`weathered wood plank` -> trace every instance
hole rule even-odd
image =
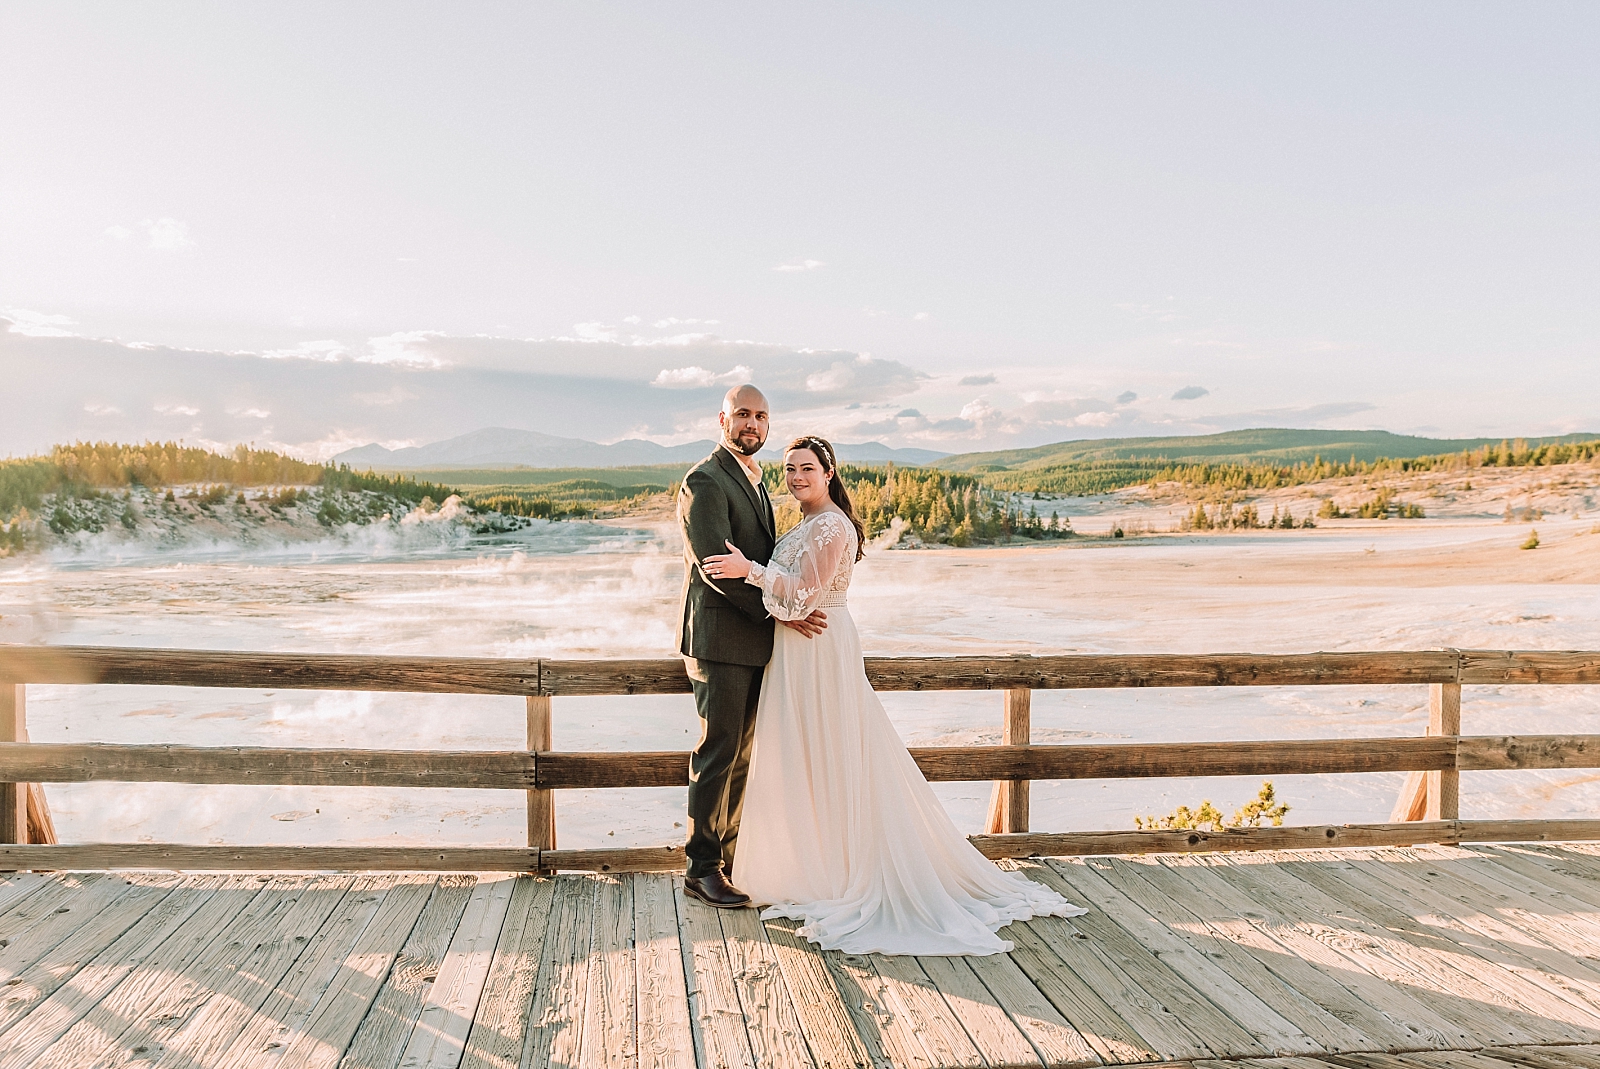
[[[109,647],[0,645],[0,678],[15,682],[172,685],[200,687],[338,689],[529,695],[687,693],[690,689],[681,661],[675,659],[563,661],[147,649]],[[1454,682],[1591,682],[1600,679],[1600,656],[1593,653],[1515,653],[1500,651],[1383,651],[1298,654],[1152,654],[967,657],[866,658],[867,675],[878,690],[1102,688],[1106,687],[1391,684]]]
[[[992,992],[985,986],[963,957],[920,957],[916,960],[982,1057],[983,1063],[992,1068],[1040,1069],[1043,1063],[1038,1053]]]
[[[792,1066],[796,1069],[819,1069],[803,1033],[795,1003],[756,909],[720,910],[719,917],[737,994],[755,1061],[758,1066]]]
[[[525,1045],[532,1003],[554,899],[555,879],[520,879],[515,884],[502,931],[459,1069],[517,1069]]]
[[[1558,987],[1554,990],[1532,980],[1538,966],[1528,961],[1514,945],[1484,939],[1462,926],[1443,924],[1436,915],[1429,924],[1416,915],[1429,913],[1421,902],[1395,895],[1391,887],[1366,875],[1365,867],[1342,855],[1294,860],[1285,866],[1291,875],[1341,903],[1377,927],[1403,939],[1419,953],[1437,955],[1461,971],[1475,976],[1507,999],[1501,1005],[1521,1018],[1525,1015],[1536,1015],[1559,1043],[1600,1040],[1600,1014],[1581,999],[1573,999]]]
[[[52,876],[30,872],[0,872],[0,915],[16,906],[24,896],[34,893],[52,881]]]
[[[574,1069],[579,1064],[582,1042],[594,913],[594,887],[588,880],[562,879],[557,881],[529,1019],[529,1026],[521,1059],[522,1069]]]
[[[47,1050],[82,1024],[92,1033],[114,1030],[119,1035],[127,1026],[127,1014],[136,1013],[146,992],[158,990],[164,978],[181,972],[205,947],[216,930],[227,924],[261,893],[262,883],[250,876],[205,876],[186,881],[104,951],[94,957],[0,1037],[0,1065],[33,1066]]]
[[[340,1069],[395,1069],[410,1040],[428,991],[434,982],[477,881],[470,875],[450,874],[440,878],[421,913],[407,935],[399,955],[378,979],[382,980],[339,1063]],[[385,956],[378,954],[380,966]]]
[[[1160,743],[915,747],[910,752],[929,781],[1034,780],[1385,772],[1457,767],[1455,739],[1419,737],[1382,737],[1361,739],[1248,741],[1201,743]],[[556,789],[685,785],[688,781],[688,752],[567,752],[538,754],[538,784]],[[1555,736],[1486,740],[1472,749],[1491,767],[1585,767],[1600,761],[1600,737]],[[1495,751],[1515,747],[1515,759]],[[1534,765],[1542,753],[1554,765]]]
[[[1352,1035],[1339,1036],[1331,1025],[1325,1039],[1310,1025],[1301,1025],[1331,1049],[1409,1049],[1419,1046],[1419,1032],[1391,1014],[1386,1007],[1363,998],[1357,988],[1340,982],[1349,968],[1320,969],[1302,955],[1305,942],[1287,942],[1274,936],[1287,930],[1293,938],[1289,923],[1275,915],[1255,909],[1254,904],[1235,896],[1201,866],[1153,858],[1137,870],[1140,877],[1199,918],[1217,936],[1252,957],[1281,980],[1283,984],[1336,1017]],[[1327,965],[1335,955],[1319,945],[1315,959]],[[1378,984],[1369,974],[1365,990],[1373,996]]]
[[[1470,820],[1384,824],[1229,828],[1221,832],[1181,830],[1044,833],[1010,836],[970,836],[972,843],[987,856],[996,859],[1011,857],[1290,850],[1428,844],[1511,842],[1571,842],[1600,840],[1600,820],[1559,819],[1555,820]]]
[[[1014,949],[1007,957],[1085,1040],[1100,1060],[1109,1063],[1151,1062],[1164,1057],[1106,1001],[1116,998],[1114,987],[1101,990],[1092,980],[1092,976],[1081,976],[1058,956],[1047,941],[1032,928],[1031,923],[1012,923],[1000,933],[1014,944]],[[1187,1043],[1198,1049],[1200,1044],[1188,1037]],[[1151,1001],[1141,991],[1141,999]]]
[[[432,871],[439,872],[488,871],[520,872],[533,870],[539,866],[539,853],[524,848],[281,846],[193,846],[185,844],[121,843],[111,844],[0,846],[0,867],[81,871],[127,869],[206,871]]]
[[[717,911],[712,908],[685,898],[679,885],[675,888],[680,922],[680,940],[688,978],[692,980],[690,988],[692,1018],[704,1069],[753,1069],[756,1065]]]
[[[916,1032],[916,1024],[887,993],[888,983],[880,977],[868,956],[847,955],[835,950],[822,951],[822,958],[865,1046],[876,1064],[887,1064],[900,1069],[935,1069],[936,1064],[929,1056]]]
[[[149,1054],[159,1058],[162,1047],[207,999],[204,985],[258,945],[287,911],[294,910],[304,878],[278,876],[266,882],[237,909],[222,916],[199,910],[163,947],[163,953],[149,958],[32,1063],[45,1069],[78,1069],[83,1065],[115,1064],[127,1057]],[[218,923],[204,931],[194,923],[204,917]],[[181,959],[181,968],[167,967],[172,958]]]
[[[1052,1067],[1096,1065],[1102,1062],[1084,1036],[1068,1022],[1021,968],[1011,954],[997,954],[963,959],[1028,1040],[1045,1066]]]
[[[535,754],[522,751],[440,751],[242,747],[208,747],[165,745],[14,743],[0,742],[0,775],[46,783],[102,781],[228,784],[419,787],[525,790],[535,783]]]
[[[1429,686],[1429,721],[1427,731],[1428,736],[1457,738],[1461,732],[1461,685],[1457,683],[1436,683]],[[1430,821],[1459,819],[1459,796],[1460,774],[1454,768],[1428,772],[1424,819]]]
[[[1197,895],[1180,880],[1172,879],[1173,871],[1154,862],[1114,859],[1087,859],[1083,864],[1165,928],[1173,937],[1187,944],[1199,958],[1212,962],[1323,1050],[1336,1051],[1372,1049],[1378,1045],[1372,1038],[1347,1023],[1334,1009],[1342,1011],[1343,1007],[1323,1007],[1285,981],[1226,934],[1213,927],[1198,914],[1191,901]],[[1161,953],[1162,959],[1177,968],[1172,955]]]
[[[125,881],[113,876],[94,874],[82,877],[64,873],[53,878],[50,886],[21,900],[0,918],[0,985],[15,979],[68,936],[133,888]]]
[[[1401,1037],[1390,1038],[1389,1049],[1458,1049],[1480,1045],[1451,1020],[1419,1001],[1393,968],[1371,969],[1362,955],[1341,952],[1352,940],[1347,934],[1321,917],[1304,917],[1290,907],[1258,889],[1222,878],[1240,874],[1217,858],[1163,858],[1161,863],[1182,872],[1186,879],[1218,903],[1220,912],[1247,920],[1271,940],[1263,956],[1265,961],[1275,943],[1285,950],[1279,963],[1290,968],[1293,960],[1304,961],[1325,979],[1319,984],[1314,976],[1296,970],[1294,980],[1296,988],[1329,1008],[1370,1006],[1394,1024]],[[1364,1012],[1360,1024],[1375,1037],[1385,1031]],[[1354,1003],[1343,992],[1357,996],[1361,1003]]]
[[[28,783],[18,781],[4,781],[7,774],[0,774],[0,843],[24,844],[30,842],[28,822]],[[22,745],[28,742],[26,723],[26,687],[20,683],[9,682],[0,675],[0,744]]]
[[[1081,895],[1093,914],[1097,908],[1150,953],[1151,958],[1186,981],[1251,1037],[1251,1045],[1225,1052],[1232,1054],[1266,1053],[1284,1055],[1321,1052],[1324,1047],[1266,1001],[1263,995],[1244,985],[1211,958],[1168,930],[1165,925],[1105,879],[1094,861],[1052,861],[1047,864]],[[1286,1006],[1290,1000],[1281,997],[1275,1001]]]
[[[634,952],[632,881],[623,876],[587,877],[595,883],[594,914],[590,946],[589,988],[583,1016],[583,1037],[579,1064],[583,1067],[633,1069],[638,1065],[636,995],[637,974]]]
[[[1455,681],[1458,655],[1450,651],[1265,655],[1248,654],[1158,655],[1129,654],[990,657],[920,657],[866,658],[867,673],[876,690],[967,689],[1081,689],[1114,687],[1231,686],[1431,683]]]
[[[25,965],[21,960],[9,960],[4,963],[3,997],[0,1001],[0,1035],[19,1022],[48,998],[89,962],[96,959],[143,918],[157,909],[178,881],[170,877],[161,877],[155,880],[141,881],[95,911],[87,901],[74,902],[73,914],[79,925],[70,934]],[[7,945],[0,953],[11,950],[7,936]]]
[[[1419,921],[1430,929],[1445,929],[1457,942],[1526,980],[1575,1005],[1591,1016],[1600,1010],[1600,971],[1591,962],[1540,939],[1537,935],[1502,920],[1491,905],[1461,894],[1457,885],[1450,894],[1414,875],[1412,870],[1428,867],[1411,856],[1390,857],[1380,852],[1365,852],[1343,858],[1348,867],[1330,866],[1330,875],[1386,902],[1406,903]]]
[[[141,1007],[141,1017],[131,1034],[148,1050],[138,1055],[121,1043],[113,1055],[101,1054],[98,1064],[111,1068],[130,1065],[165,1069],[216,1064],[249,1023],[255,1013],[348,892],[354,878],[343,876],[299,877],[299,885],[286,895],[278,908],[261,915],[254,924],[230,926],[183,975],[163,989],[151,1004]]]
[[[489,970],[517,878],[503,876],[482,877],[475,887],[427,995],[401,1062],[408,1069],[455,1069],[459,1065]]]
[[[15,683],[178,685],[205,687],[342,689],[520,695],[686,693],[690,690],[681,662],[675,659],[578,661],[242,652],[105,647],[0,645],[0,679]],[[1450,683],[1590,683],[1600,681],[1600,654],[1592,651],[1510,651],[1450,650],[1277,654],[1094,654],[1039,656],[866,658],[867,675],[878,690],[1103,688],[1108,687],[1317,685]]]
[[[676,907],[673,896],[674,877],[640,874],[633,877],[635,950],[639,1058],[642,1069],[669,1069],[694,1064],[695,1057]]]
[[[1029,781],[1022,779],[1011,779],[994,782],[990,820],[985,830],[992,833],[1020,833],[1029,831]],[[1011,689],[1004,692],[1004,715],[1001,744],[1008,747],[1024,747],[1031,745],[1031,691],[1026,689]],[[931,778],[931,773],[925,769],[924,776]],[[946,768],[946,772],[959,770]]]
[[[542,799],[550,789],[684,785],[687,781],[688,752],[627,752],[535,753],[522,751],[430,751],[98,744],[0,743],[0,776],[33,783],[105,781],[417,787],[529,790]],[[1600,766],[1600,735],[1548,735],[1126,744],[1026,745],[913,748],[912,753],[928,780],[939,781],[1130,778],[1206,775],[1308,774],[1424,770],[1482,770]]]
[[[1325,930],[1339,951],[1395,985],[1403,985],[1416,1000],[1433,1008],[1437,1016],[1452,1022],[1463,1037],[1454,1045],[1465,1047],[1561,1041],[1563,1028],[1552,1028],[1525,1015],[1517,1015],[1515,1001],[1478,977],[1485,972],[1449,946],[1422,947],[1409,940],[1404,932],[1392,932],[1363,918],[1355,909],[1284,871],[1273,859],[1252,858],[1236,864],[1230,859],[1215,870],[1223,879],[1297,917],[1304,923]]]
[[[1461,650],[1460,682],[1472,684],[1591,683],[1600,682],[1600,651],[1513,651]]]
[[[682,872],[686,864],[683,843],[663,846],[625,849],[563,850],[543,851],[539,853],[538,867],[556,871],[624,872]]]
[[[933,1063],[941,1067],[984,1066],[985,1059],[935,983],[927,975],[915,958],[875,954],[868,956],[882,983],[881,997],[912,1023],[913,1030]]]
[[[975,846],[990,859],[1155,853],[1181,853],[1326,848],[1332,846],[1371,846],[1460,841],[1466,827],[1475,831],[1482,822],[1412,822],[1390,825],[1338,825],[1229,828],[1219,832],[1197,829],[1048,833],[1037,832],[1017,835],[983,835],[969,837]],[[1549,831],[1546,821],[1530,821],[1516,831],[1522,839],[1537,831]],[[1581,822],[1584,826],[1573,831],[1591,831],[1600,839],[1600,822]]]
[[[793,1002],[800,1027],[816,1069],[887,1069],[888,1063],[876,1046],[870,1050],[857,1031],[847,1007],[817,946],[797,933],[800,922],[785,918],[775,918],[762,924],[773,958],[779,966]]]
[[[539,693],[539,661],[533,660],[188,650],[86,646],[29,646],[0,644],[0,679],[29,683],[80,684],[121,684],[264,689],[310,689],[479,694],[527,695]]]
[[[551,850],[557,847],[554,797],[551,791],[542,789],[530,789],[527,795],[528,845],[532,849]],[[526,699],[526,738],[528,751],[550,751],[553,747],[553,730],[552,699],[546,695],[533,695]]]
[[[1268,1053],[1247,1031],[1215,1008],[1109,918],[1093,909],[1087,914],[1067,920],[1059,918],[1034,918],[1024,925],[1041,934],[1053,952],[1116,1006],[1118,1015],[1136,1029],[1141,1037],[1164,1057],[1177,1059],[1222,1054]],[[1019,862],[1018,871],[1066,896],[1078,893],[1058,872],[1042,862]]]
[[[267,1066],[282,1067],[281,1057],[288,1043],[304,1029],[306,1021],[346,963],[352,946],[368,926],[399,877],[384,875],[358,877],[279,982],[270,985],[265,1000],[256,1008],[235,1039],[203,1064],[221,1069],[263,1069]],[[202,1058],[201,1052],[195,1050],[189,1057]]]
[[[278,1044],[264,1061],[268,1069],[333,1069],[339,1062],[371,1008],[385,1016],[394,1006],[393,999],[375,1001],[425,908],[438,894],[439,877],[411,874],[399,876],[338,967],[333,979],[296,1027],[270,1041]],[[464,885],[459,896],[463,902],[466,896]],[[446,877],[460,884],[462,877]]]
[[[682,844],[634,849],[532,851],[524,848],[448,847],[199,846],[143,843],[34,846],[0,845],[0,868],[66,870],[141,869],[207,871],[432,871],[528,872],[542,869],[612,872],[675,871],[684,866]],[[1370,825],[1234,828],[1219,832],[1185,830],[1037,833],[969,837],[988,858],[1271,850],[1471,842],[1556,842],[1600,839],[1600,820],[1449,821]]]
[[[0,743],[0,776],[36,784],[98,781],[415,787],[531,790],[530,798],[546,800],[550,789],[658,786],[682,786],[688,780],[688,752],[618,752],[434,751],[99,744]],[[1421,770],[1482,770],[1600,766],[1600,735],[1547,735],[1537,736],[1421,737],[1178,743],[1023,745],[912,748],[913,756],[930,781],[1031,780],[1344,773]],[[548,832],[553,810],[541,803],[540,827]]]

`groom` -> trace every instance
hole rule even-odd
[[[774,623],[764,608],[761,590],[739,579],[710,579],[703,570],[705,557],[726,552],[729,541],[753,562],[768,563],[777,539],[773,509],[755,456],[767,439],[770,416],[766,399],[752,384],[730,388],[720,411],[721,444],[684,476],[678,496],[678,516],[684,539],[686,573],[678,638],[702,723],[702,738],[691,756],[687,812],[688,821],[686,894],[716,908],[741,908],[751,901],[730,882],[763,670],[773,653]],[[819,611],[806,619],[788,624],[809,637],[825,629],[825,615]]]

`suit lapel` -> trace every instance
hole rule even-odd
[[[744,468],[725,446],[719,446],[716,452],[719,463],[741,487],[750,501],[769,537],[774,535],[775,522],[770,508],[759,491],[751,482]]]

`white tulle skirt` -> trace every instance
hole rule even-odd
[[[845,604],[826,606],[828,629],[812,640],[778,625],[774,654],[764,677],[733,876],[735,884],[767,908],[761,916],[802,920],[801,934],[823,947],[852,953],[985,955],[1009,951],[1013,945],[994,934],[1006,923],[1035,916],[1076,916],[1086,911],[1020,874],[1003,871],[983,856],[954,826],[910,755],[865,677],[859,636]]]

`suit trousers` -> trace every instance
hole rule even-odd
[[[731,873],[743,802],[764,668],[686,657],[686,667],[691,680],[702,727],[702,737],[691,755],[687,810],[687,876],[704,877],[720,868]]]

